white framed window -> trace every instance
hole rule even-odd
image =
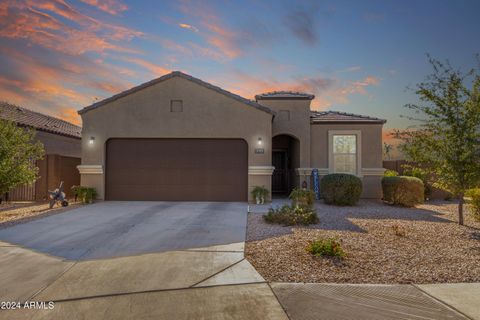
[[[359,175],[361,166],[361,155],[360,151],[361,141],[361,132],[356,130],[349,131],[337,130],[331,130],[329,133],[329,173],[345,173]]]

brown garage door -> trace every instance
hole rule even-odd
[[[248,158],[247,143],[240,139],[110,139],[107,143],[106,154],[106,200],[158,200],[181,201],[247,201]]]

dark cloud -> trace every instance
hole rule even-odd
[[[316,93],[320,93],[324,91],[328,90],[332,88],[336,85],[338,81],[337,80],[332,78],[316,77],[313,77],[309,78],[305,78],[297,79],[297,80],[301,85],[302,87],[307,89],[308,90]]]
[[[237,40],[239,45],[243,47],[258,47],[267,46],[273,43],[278,40],[279,34],[275,32],[269,25],[254,16],[250,16],[243,25],[239,26],[238,31],[239,29]]]
[[[285,15],[284,20],[285,26],[297,37],[306,44],[311,46],[317,44],[319,40],[318,34],[316,29],[317,23],[317,8],[306,8],[298,8],[290,9],[288,13]]]

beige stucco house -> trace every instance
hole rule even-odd
[[[312,168],[318,168],[320,176],[334,172],[349,172],[362,178],[365,198],[381,198],[382,156],[382,127],[385,121],[377,118],[336,112],[318,112],[309,110],[314,95],[292,92],[275,92],[256,95],[256,102],[246,99],[183,73],[176,71],[96,103],[79,111],[83,121],[82,138],[82,163],[79,167],[82,185],[96,187],[99,199],[114,200],[139,200],[242,201],[252,200],[249,191],[255,186],[266,186],[273,194],[286,195],[294,186],[311,185]]]

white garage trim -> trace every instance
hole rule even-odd
[[[272,175],[275,168],[272,166],[249,166],[248,170],[248,174],[251,175]]]
[[[104,173],[102,165],[78,165],[77,168],[79,170],[80,174],[102,174]]]

